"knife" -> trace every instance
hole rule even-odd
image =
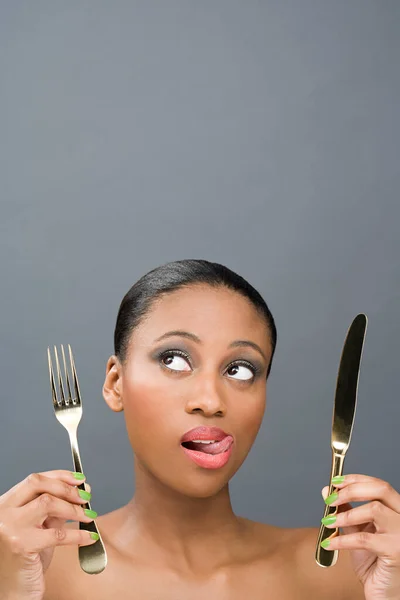
[[[360,365],[368,320],[366,314],[358,314],[349,327],[343,348],[338,372],[336,390],[333,413],[331,442],[332,456],[332,464],[328,495],[335,491],[331,481],[334,476],[342,475],[345,456],[350,443],[355,415]],[[339,535],[339,528],[328,528],[321,523],[316,548],[315,559],[318,565],[322,567],[332,566],[337,563],[338,550],[330,550],[324,549],[320,545],[323,540],[329,537],[333,538]],[[325,506],[324,517],[336,514],[339,507]]]

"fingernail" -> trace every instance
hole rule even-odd
[[[325,499],[325,503],[329,505],[336,501],[338,497],[338,493],[336,492],[334,492]]]
[[[79,495],[82,499],[86,500],[90,500],[91,498],[91,493],[84,490],[78,490]]]
[[[322,541],[320,545],[322,546],[320,547],[326,548],[328,547],[330,543],[330,539],[326,539]]]
[[[90,535],[91,539],[96,540],[100,539],[99,538],[99,534],[98,534],[95,532],[91,532]]]
[[[72,472],[72,474],[75,478],[79,480],[83,480],[85,477],[86,476],[82,473],[78,472]]]
[[[84,509],[84,514],[90,518],[95,519],[98,515],[97,516],[97,512],[94,511],[89,509]]]
[[[331,515],[333,516],[328,516],[321,519],[321,523],[325,525],[331,525],[335,523],[337,518],[335,515]]]
[[[331,481],[333,485],[334,484],[340,484],[344,482],[345,476],[341,475],[343,476],[337,476],[333,477]]]

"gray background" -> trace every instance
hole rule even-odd
[[[83,465],[93,490],[92,507],[102,514],[125,504],[134,493],[133,462],[122,413],[110,412],[101,395],[106,360],[112,352],[112,336],[118,307],[123,294],[145,272],[172,259],[203,258],[223,263],[245,277],[264,295],[276,319],[280,339],[269,385],[266,417],[252,452],[231,484],[233,503],[238,514],[283,526],[318,526],[324,507],[320,491],[328,482],[331,461],[330,432],[337,368],[346,331],[355,314],[365,311],[370,319],[361,371],[356,421],[344,471],[375,475],[400,488],[398,457],[400,452],[399,359],[400,244],[399,239],[399,47],[400,3],[396,0],[167,1],[7,1],[0,6],[1,253],[0,371],[1,381],[0,468],[1,493],[34,471],[73,467],[68,437],[53,415],[46,362],[47,344],[72,343],[84,402],[84,415],[78,432]]]

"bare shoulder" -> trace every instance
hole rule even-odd
[[[300,528],[283,528],[255,522],[245,519],[246,525],[252,530],[258,545],[264,550],[265,567],[272,568],[280,573],[280,577],[291,581],[296,598],[307,598],[330,600],[364,600],[363,587],[353,570],[350,556],[348,551],[341,550],[336,563],[333,567],[327,568],[320,567],[315,560],[316,543],[318,536],[319,528],[304,527]]]
[[[339,552],[338,559],[335,565],[329,568],[320,567],[315,560],[316,544],[320,528],[303,527],[301,528],[281,528],[279,535],[280,542],[279,547],[280,553],[295,570],[299,585],[313,598],[324,598],[324,600],[364,600],[363,587],[353,570],[350,556],[348,551],[343,550]]]
[[[309,528],[295,530],[300,539],[298,561],[302,564],[306,574],[315,581],[316,585],[321,592],[321,597],[327,598],[325,594],[329,593],[329,597],[346,600],[365,600],[363,586],[354,572],[349,551],[343,549],[339,552],[337,561],[334,566],[327,568],[322,567],[317,564],[315,560],[315,551],[319,528]]]
[[[315,562],[315,551],[319,528],[284,528],[268,524],[256,522],[240,517],[243,527],[243,535],[237,551],[236,560],[232,573],[233,588],[239,593],[249,594],[254,598],[278,597],[282,600],[292,599],[303,600],[364,600],[363,588],[353,571],[350,557],[347,551],[340,551],[337,562],[332,568],[322,568]],[[133,575],[132,564],[128,570],[121,570],[121,557],[114,543],[113,532],[118,519],[118,510],[99,517],[96,521],[107,548],[108,568],[94,578],[80,569],[77,546],[69,545],[56,547],[52,561],[45,575],[46,589],[44,600],[69,600],[83,595],[88,598],[108,598],[115,585],[116,579],[120,579],[123,593],[128,598],[133,597],[132,583],[127,588],[124,581],[132,581]],[[74,522],[64,525],[70,529],[79,529],[79,523]],[[145,583],[151,588],[153,579]]]

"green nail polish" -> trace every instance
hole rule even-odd
[[[85,477],[85,475],[81,473],[77,472],[72,472],[72,474],[75,478],[79,480],[83,480]]]
[[[336,492],[334,492],[325,499],[325,503],[329,505],[336,501],[338,497],[338,493]]]
[[[343,476],[337,476],[333,477],[331,481],[333,485],[334,484],[340,484],[344,482],[345,476],[341,475]]]
[[[330,540],[328,539],[326,539],[320,543],[321,547],[326,548],[329,546],[330,542]]]
[[[328,516],[321,519],[321,523],[324,525],[333,525],[336,521],[337,517],[334,515],[330,516]]]
[[[87,501],[91,499],[91,493],[84,490],[78,490],[79,495],[82,499],[87,500]]]
[[[95,532],[91,532],[90,535],[91,539],[96,540],[100,539],[99,538],[99,534],[98,534]]]
[[[98,515],[97,516],[97,512],[94,511],[89,509],[84,509],[84,514],[90,518],[95,519]]]

